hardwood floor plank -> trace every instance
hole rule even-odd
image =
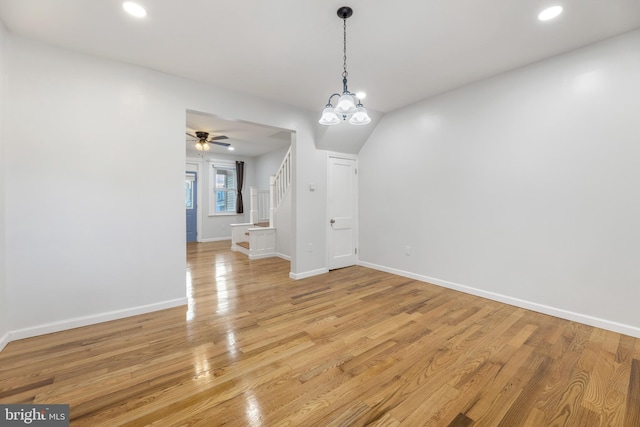
[[[601,413],[602,419],[601,425],[608,426],[614,426],[623,425],[625,413],[625,401],[626,395],[615,390],[610,390],[606,395],[603,409]]]
[[[446,426],[449,427],[469,427],[473,424],[473,420],[465,415],[461,413],[460,413]]]
[[[504,426],[640,426],[640,340],[367,268],[351,267],[297,281],[289,279],[289,262],[279,259],[248,260],[244,255],[229,251],[228,241],[187,245],[187,294],[189,305],[9,343],[0,354],[0,403],[69,403],[72,426],[215,426],[219,425],[372,426],[424,425],[457,427]]]
[[[398,421],[394,418],[388,412],[380,417],[371,421],[368,425],[370,427],[396,427],[400,425],[400,422]]]
[[[441,412],[446,405],[454,401],[460,395],[458,390],[446,384],[434,389],[434,384],[426,385],[420,389],[416,393],[392,410],[390,412],[395,418],[401,421],[401,426],[411,426],[422,425],[427,420],[434,418],[440,422]],[[424,391],[428,386],[430,390],[429,394]],[[405,414],[405,411],[410,412]]]
[[[626,404],[626,411],[624,421],[624,427],[640,426],[640,359],[632,359],[631,364],[631,368]]]
[[[624,336],[620,336],[618,345],[616,351],[616,362],[621,363],[628,362],[629,364],[634,356],[634,347],[637,340],[631,337],[623,335]]]
[[[501,419],[518,395],[520,391],[519,384],[513,381],[515,376],[520,370],[525,362],[526,363],[533,351],[533,347],[525,346],[517,348],[506,346],[503,356],[508,360],[495,360],[499,370],[493,377],[488,379],[487,384],[480,393],[468,401],[468,402],[463,408],[462,413],[475,420],[477,425],[489,425]]]
[[[589,380],[582,402],[582,406],[597,413],[602,413],[605,405],[605,401],[607,393],[611,386],[610,383],[615,371],[614,360],[616,356],[601,349],[598,353],[598,362],[590,373]]]

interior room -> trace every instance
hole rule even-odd
[[[640,426],[640,268],[640,199],[635,197],[640,176],[640,4],[637,0],[508,2],[502,1],[303,2],[290,0],[232,2],[83,0],[0,0],[0,405],[69,404],[71,425],[422,425],[461,426],[497,425]]]

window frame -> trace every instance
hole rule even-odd
[[[194,202],[196,195],[194,191],[194,185],[193,183],[197,180],[195,172],[187,172],[185,175],[185,183],[186,185],[186,181],[191,183],[189,188],[191,205],[187,205],[187,195],[186,193],[187,189],[185,185],[185,208],[186,209],[190,210],[198,208]]]
[[[233,212],[216,212],[217,198],[217,193],[220,189],[217,189],[215,180],[218,170],[225,170],[232,171],[235,177],[236,187],[222,190],[224,191],[237,193],[237,185],[238,181],[236,173],[236,168],[235,161],[227,161],[213,160],[209,162],[211,167],[209,171],[209,210],[208,215],[209,217],[220,216],[224,216],[243,215],[235,212],[235,207]]]

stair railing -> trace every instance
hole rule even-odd
[[[285,156],[275,176],[274,188],[275,194],[271,201],[275,202],[272,207],[278,207],[286,195],[291,185],[292,171],[292,163],[291,146],[285,155]]]

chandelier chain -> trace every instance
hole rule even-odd
[[[342,93],[334,93],[330,95],[319,121],[320,125],[335,125],[348,120],[349,124],[356,125],[366,125],[372,121],[360,100],[365,95],[357,96],[349,91],[347,85],[347,30],[346,19],[352,16],[353,10],[349,7],[345,6],[337,9],[337,14],[343,21],[343,63],[342,84],[343,88]],[[332,101],[337,97],[339,98],[334,108]]]
[[[346,18],[343,18],[343,36],[344,34],[343,43],[343,71],[342,75],[345,79],[348,75],[346,61],[347,61],[346,48]]]

